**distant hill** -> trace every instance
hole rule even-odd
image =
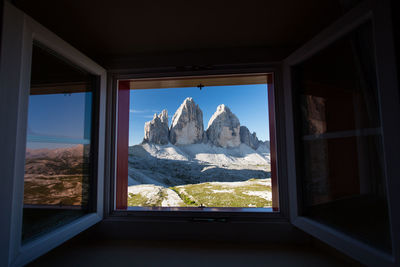
[[[66,174],[80,174],[88,172],[89,164],[89,145],[77,145],[75,146],[66,148],[46,149],[27,149],[26,156],[25,173],[28,174],[57,175]]]

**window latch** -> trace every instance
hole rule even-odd
[[[227,222],[227,218],[192,218],[192,220],[190,221],[197,222]]]

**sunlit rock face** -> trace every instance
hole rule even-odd
[[[164,144],[168,144],[169,129],[168,128],[168,114],[167,110],[164,109],[159,115],[155,114],[152,120],[145,123],[144,132],[144,138],[143,142],[147,142],[152,143],[164,145]]]
[[[254,132],[251,134],[249,130],[246,126],[241,126],[240,129],[240,138],[241,142],[245,144],[254,149],[257,149],[260,144],[260,142],[257,137],[255,132]]]
[[[231,147],[236,147],[240,145],[240,123],[237,117],[231,112],[229,108],[223,104],[218,106],[216,111],[211,118],[208,124],[207,131],[207,135],[209,142],[217,146],[224,147],[224,148]]]
[[[204,139],[203,134],[204,130],[203,123],[203,114],[200,108],[196,104],[192,98],[186,98],[184,101],[175,113],[172,119],[172,124],[171,124],[169,137],[172,144],[179,145],[193,144],[202,142]]]

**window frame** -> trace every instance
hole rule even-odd
[[[274,195],[279,199],[279,211],[272,212],[261,209],[222,208],[218,209],[206,208],[200,208],[196,209],[190,208],[135,208],[128,210],[117,210],[115,201],[116,197],[117,153],[118,125],[118,81],[140,79],[147,78],[151,79],[162,78],[178,78],[202,76],[242,75],[251,74],[264,75],[271,74],[274,82],[268,88],[274,102],[275,114],[270,114],[269,120],[271,120],[271,115],[275,115],[275,128],[274,135],[277,136],[284,134],[284,117],[282,111],[282,90],[278,90],[281,84],[281,72],[279,64],[272,64],[268,65],[249,65],[237,67],[233,66],[225,66],[217,69],[207,70],[183,71],[176,71],[173,69],[166,69],[155,72],[146,72],[146,70],[139,70],[135,72],[127,73],[111,73],[109,79],[109,85],[111,89],[108,96],[108,114],[107,129],[110,129],[107,140],[108,142],[107,146],[110,156],[113,160],[107,161],[107,172],[110,176],[108,190],[105,195],[106,202],[105,217],[114,220],[149,220],[163,222],[170,220],[176,220],[187,221],[200,220],[217,221],[222,218],[227,221],[277,221],[288,221],[287,185],[284,177],[286,177],[284,165],[285,149],[284,138],[275,140],[276,156],[276,173],[278,184],[278,194]]]
[[[0,233],[2,237],[0,242],[2,247],[0,266],[22,266],[52,249],[86,229],[103,219],[104,152],[106,73],[104,69],[11,4],[6,1],[3,7],[2,41],[1,48],[1,81],[0,88],[2,95],[0,102],[2,106],[7,107],[7,114],[0,116],[0,124],[6,125],[4,148],[11,153],[3,156],[0,165],[0,169],[4,170],[6,183],[1,189],[5,196],[0,207],[3,212],[10,215],[7,220],[1,220]],[[94,142],[97,151],[94,155],[94,165],[97,175],[94,187],[95,193],[95,210],[65,225],[51,231],[23,244],[21,239],[22,227],[24,183],[25,153],[27,138],[27,123],[32,53],[33,42],[37,42],[92,74],[98,76],[98,86],[94,104],[96,112],[92,118],[98,125]]]
[[[293,53],[283,61],[283,67],[286,115],[287,145],[289,193],[290,211],[290,221],[295,226],[330,245],[345,254],[365,264],[394,266],[400,262],[400,216],[398,212],[400,197],[397,191],[400,187],[399,181],[400,169],[395,152],[400,148],[400,144],[396,137],[400,136],[400,127],[394,114],[400,114],[399,96],[396,69],[390,11],[390,1],[382,0],[368,0],[353,9]],[[306,60],[368,21],[372,22],[372,32],[375,48],[376,71],[377,75],[380,114],[384,152],[386,189],[392,241],[392,253],[388,253],[366,244],[353,237],[334,228],[301,215],[301,183],[298,162],[296,158],[298,154],[296,150],[297,144],[295,131],[292,68],[296,65]]]
[[[260,74],[234,75],[217,75],[197,76],[181,77],[158,79],[138,79],[118,80],[117,99],[118,105],[117,124],[117,155],[115,205],[115,210],[142,211],[151,211],[155,210],[166,211],[184,211],[199,210],[195,207],[127,207],[128,191],[127,193],[128,184],[128,169],[129,109],[130,91],[136,89],[131,89],[132,83],[142,83],[144,89],[151,89],[155,86],[160,86],[165,89],[179,87],[184,87],[195,84],[201,83],[208,84],[204,86],[216,86],[211,84],[221,84],[222,81],[227,81],[222,85],[229,84],[229,79],[240,78],[237,84],[247,84],[244,80],[249,80],[249,84],[257,83],[265,79],[269,88],[267,97],[269,113],[268,121],[269,125],[271,165],[272,208],[258,208],[255,212],[268,212],[279,211],[279,198],[276,169],[275,121],[275,116],[274,85],[274,77],[273,73],[258,73]],[[201,209],[203,212],[212,212],[216,211],[223,212],[229,211],[236,212],[251,212],[255,209],[249,208],[211,207],[206,207]],[[161,85],[163,82],[170,85]]]

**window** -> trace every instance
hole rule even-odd
[[[96,77],[74,66],[36,42],[33,46],[31,84],[29,102],[24,184],[24,203],[22,237],[23,242],[27,242],[32,239],[74,220],[79,217],[90,212],[93,206],[93,186],[96,176],[93,157],[96,153],[93,143],[92,127],[94,114],[93,109],[95,102]]]
[[[118,143],[116,209],[137,210],[137,207],[170,207],[191,209],[196,208],[241,208],[242,211],[254,208],[262,208],[266,211],[278,211],[276,171],[271,165],[276,164],[275,147],[270,142],[270,127],[274,114],[269,114],[274,109],[273,92],[272,75],[213,76],[189,78],[124,80],[119,82],[118,113]]]
[[[207,231],[226,239],[241,233],[241,237],[262,241],[268,238],[283,242],[297,240],[286,214],[289,208],[285,200],[290,200],[290,222],[294,225],[365,264],[394,266],[399,263],[399,170],[398,158],[400,129],[398,119],[400,113],[398,82],[395,72],[388,1],[362,1],[361,7],[351,11],[283,62],[285,84],[275,92],[271,74],[267,74],[270,133],[272,209],[280,212],[257,212],[264,216],[255,223],[250,219],[244,224],[241,215],[260,210],[256,208],[224,208],[172,207],[148,207],[134,208],[146,216],[164,211],[176,222],[175,211],[191,212],[191,218],[175,225],[176,229],[183,226],[187,228],[183,233],[198,237]],[[145,239],[149,233],[159,237],[152,224],[145,230],[118,221],[133,219],[138,213],[127,212],[129,163],[129,102],[132,82],[151,82],[151,86],[139,86],[135,88],[177,88],[177,84],[162,85],[163,81],[184,81],[179,78],[154,78],[153,74],[135,75],[109,74],[119,80],[116,101],[110,87],[106,119],[105,70],[5,1],[2,29],[0,88],[0,120],[5,138],[0,139],[2,151],[0,165],[4,179],[0,190],[1,194],[0,208],[6,214],[0,222],[1,265],[22,266],[103,219],[103,192],[110,191],[112,200],[104,202],[107,206],[113,202],[111,218],[104,223],[124,235],[140,232]],[[36,177],[32,149],[38,149],[42,146],[62,148],[81,144],[76,161],[81,169],[64,175],[79,175],[78,180],[66,181],[72,194],[41,197],[41,190],[56,190],[51,192],[65,192],[56,188],[61,185],[57,171]],[[61,114],[71,107],[69,101],[57,101],[56,98],[80,97],[82,114],[71,119],[83,123],[79,136],[60,133],[51,128],[39,133],[35,125],[27,129],[31,115],[45,106],[35,105],[36,99],[51,97],[57,105],[48,116]],[[266,70],[259,71],[258,67],[241,71],[239,65],[232,71],[217,67],[211,71],[184,72],[179,74],[209,74],[222,76],[192,77],[188,80],[202,79],[184,87],[204,87],[231,85],[227,81],[235,80],[234,85],[250,84],[245,73],[255,73],[257,77],[280,69],[281,62]],[[68,90],[58,83],[57,76],[47,77],[52,86],[44,86],[46,80],[36,79],[37,55],[56,61],[68,72],[68,77],[79,77],[78,84],[68,84]],[[241,223],[215,224],[197,224],[196,217],[202,211],[209,213],[213,210],[222,223],[226,217]],[[212,78],[223,78],[224,84],[207,84]],[[28,219],[34,222],[35,227],[23,228],[23,221]],[[110,179],[103,190],[104,166]],[[156,228],[169,234],[172,230],[168,226]],[[47,216],[35,216],[29,211],[47,213]],[[101,80],[93,87],[92,75]],[[43,183],[48,177],[52,188]],[[234,77],[243,78],[247,81],[242,83]],[[109,123],[106,138],[105,121]],[[47,68],[46,74],[52,73],[53,68]],[[278,170],[279,179],[279,196],[277,183]],[[227,73],[242,73],[235,75],[224,75]],[[351,171],[345,173],[342,166]],[[115,180],[113,167],[115,161]],[[275,140],[275,131],[279,139]]]
[[[390,8],[388,3],[366,1],[326,29],[286,59],[284,63],[285,89],[285,103],[287,110],[287,151],[291,213],[291,222],[299,228],[365,264],[370,265],[396,265],[398,256],[398,240],[397,207],[398,189],[395,185],[398,177],[398,159],[397,152],[399,131],[398,116],[399,99],[395,69],[393,41],[390,31]]]
[[[1,76],[0,119],[5,138],[1,138],[2,156],[1,165],[3,182],[0,188],[2,198],[1,209],[8,216],[3,216],[1,222],[1,254],[0,261],[2,266],[23,266],[101,220],[103,215],[103,206],[105,107],[105,70],[55,35],[14,7],[7,1],[4,5],[1,52]]]
[[[304,215],[334,226],[382,249],[390,251],[391,245],[389,220],[387,211],[386,188],[384,176],[381,126],[373,43],[371,37],[371,25],[367,23],[301,64],[295,67],[295,75],[298,79],[298,87],[296,91],[296,107],[299,138],[298,155],[302,180],[302,211]]]

